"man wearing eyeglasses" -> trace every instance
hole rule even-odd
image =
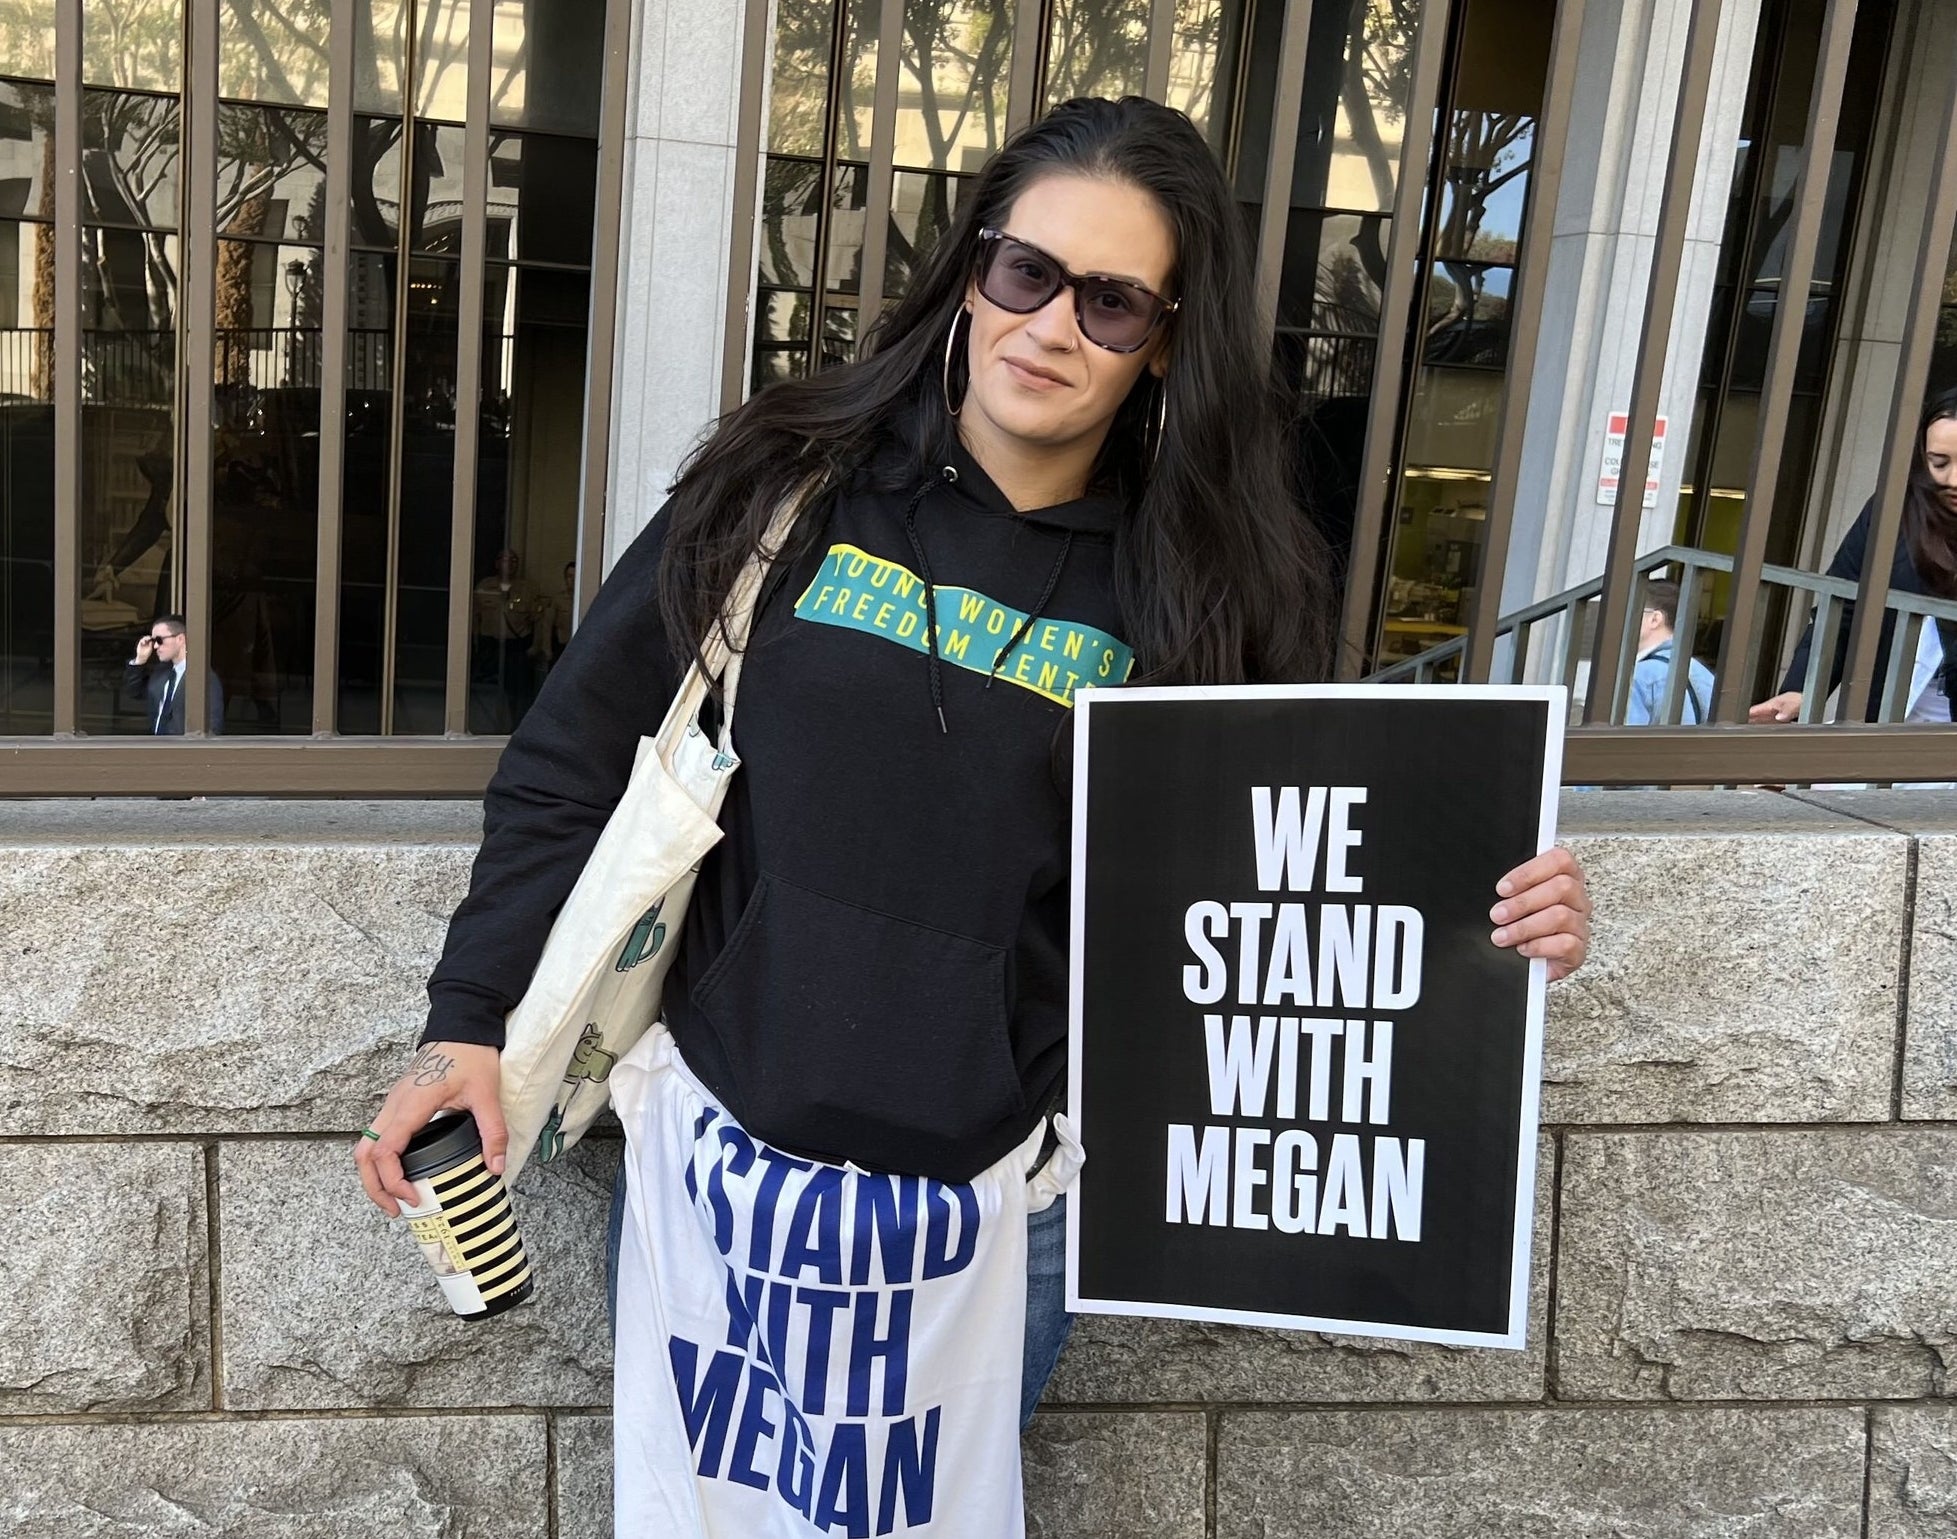
[[[147,730],[151,735],[183,735],[185,731],[184,689],[187,658],[187,639],[183,617],[172,615],[153,621],[147,634],[138,638],[135,657],[125,667],[124,696],[133,703],[140,703],[145,707]],[[216,672],[207,672],[209,697],[208,716],[212,733],[222,733],[224,716],[224,693]]]

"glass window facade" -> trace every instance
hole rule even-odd
[[[991,0],[905,0],[899,35],[878,40],[881,6],[864,0],[785,0],[775,26],[751,318],[751,389],[852,357],[866,287],[886,305],[902,293],[949,224],[964,187],[1017,118],[1075,95],[1140,93],[1150,78],[1215,147],[1259,246],[1274,326],[1274,367],[1290,398],[1295,458],[1314,518],[1365,592],[1350,596],[1346,639],[1362,673],[1463,641],[1479,598],[1511,339],[1558,13],[1557,0],[1384,0],[1300,7],[1238,0],[1046,0],[1033,59],[1023,58],[1029,12]],[[1764,0],[1706,347],[1703,390],[1682,451],[1689,463],[1676,537],[1713,553],[1734,551],[1790,224],[1825,7],[1819,0]],[[1850,258],[1850,233],[1888,62],[1890,9],[1860,7],[1787,436],[1800,465],[1779,480],[1766,560],[1790,561],[1812,517],[1809,502],[1836,313]],[[1701,650],[1715,647],[1728,581],[1710,575],[1699,608]],[[879,285],[863,282],[869,220],[889,210]],[[879,122],[875,80],[895,50],[895,107]],[[1278,78],[1288,41],[1303,65],[1295,81]],[[1934,375],[1957,376],[1947,336]],[[891,166],[887,187],[876,186],[880,137]]]
[[[52,3],[10,5],[0,19],[0,736],[53,731],[57,640],[53,482],[58,455],[74,455],[77,679],[73,721],[82,734],[150,735],[153,725],[129,665],[136,636],[208,595],[191,649],[222,691],[207,728],[232,735],[444,733],[508,731],[523,714],[573,623],[565,571],[578,552],[605,8],[579,0],[522,0],[496,6],[487,112],[471,123],[467,0],[197,0],[80,0],[79,136],[59,143]],[[80,413],[70,425],[55,421],[55,256],[65,240],[79,256]],[[187,30],[214,25],[217,96],[198,100],[185,70]],[[208,378],[185,341],[191,283],[208,283],[213,320]],[[347,206],[327,206],[337,110],[345,113]],[[63,165],[79,168],[79,218],[59,229],[52,190]],[[350,27],[353,80],[332,80],[333,38]],[[338,619],[330,667],[316,653],[323,601]],[[457,467],[458,416],[476,414],[473,460]],[[192,124],[202,120],[216,148],[208,165],[192,164]],[[473,210],[464,195],[471,154],[480,154],[485,195]],[[336,218],[351,248],[344,266],[326,260]],[[323,543],[337,555],[330,601],[319,590]],[[456,634],[469,650],[458,696],[449,646]],[[449,592],[456,563],[467,561],[472,592]],[[464,354],[474,351],[475,396],[465,402]],[[209,569],[187,573],[185,553],[202,548]],[[402,117],[404,80],[415,81],[413,117]],[[481,292],[481,314],[463,315],[465,293]],[[207,506],[186,506],[197,485],[211,488]]]
[[[753,322],[751,388],[848,360],[856,350],[867,217],[880,6],[873,0],[784,0],[778,13],[756,258],[758,290]],[[907,0],[897,51],[897,107],[891,134],[892,175],[881,287],[886,303],[901,293],[946,226],[963,182],[1005,141],[1014,18],[1011,0]]]
[[[1438,0],[1312,6],[1298,119],[1282,129],[1293,137],[1287,205],[1277,221],[1276,364],[1296,403],[1295,438],[1316,508],[1336,546],[1348,543],[1369,407],[1377,390],[1402,391],[1405,381],[1378,366],[1383,288],[1422,28],[1448,29],[1458,8]],[[865,0],[790,0],[778,10],[756,250],[757,301],[752,312],[750,388],[848,358],[856,335],[866,219],[878,201],[871,177],[880,6]],[[1418,414],[1469,421],[1501,393],[1507,314],[1554,0],[1464,0],[1474,48],[1451,42],[1442,103],[1445,206],[1421,221],[1436,231],[1422,257]],[[1167,39],[1151,39],[1154,7],[1145,0],[1054,0],[1042,8],[1035,86],[1021,113],[1075,96],[1138,93],[1166,55],[1165,99],[1187,113],[1223,159],[1250,227],[1261,223],[1279,95],[1277,74],[1287,7],[1236,0],[1177,0]],[[901,294],[950,223],[964,185],[1002,143],[1012,117],[1016,8],[999,0],[906,0],[896,50],[897,81],[881,292],[884,304]],[[1438,487],[1454,460],[1486,481],[1487,432],[1470,445],[1427,434],[1419,478]],[[1428,553],[1424,527],[1392,554],[1409,579],[1391,589],[1409,618],[1428,595],[1409,595]],[[1441,540],[1433,555],[1456,578],[1475,545],[1461,536]],[[1506,48],[1509,31],[1534,42]]]
[[[1479,573],[1501,398],[1507,374],[1509,314],[1529,193],[1555,8],[1551,0],[1468,0],[1441,107],[1443,130],[1420,257],[1421,301],[1414,320],[1415,362],[1403,422],[1374,657],[1383,666],[1464,633]]]
[[[1758,38],[1722,241],[1674,531],[1678,543],[1730,555],[1737,549],[1771,334],[1780,307],[1793,202],[1821,36],[1822,10],[1794,0],[1768,0]],[[1767,563],[1803,565],[1802,537],[1814,475],[1821,458],[1823,404],[1851,254],[1852,215],[1870,159],[1892,17],[1881,7],[1859,9],[1805,313],[1786,436],[1787,452],[1773,502],[1764,556]],[[1729,608],[1730,578],[1715,572],[1697,619],[1695,646],[1701,655],[1716,655]],[[1774,694],[1777,659],[1769,653],[1755,669],[1754,697]],[[1769,594],[1768,628],[1777,631],[1786,619],[1787,595]]]
[[[45,14],[15,18],[5,34],[23,68],[44,72],[48,81],[0,80],[0,733],[23,735],[49,732],[53,723],[51,674],[54,626],[54,247],[55,107],[53,85],[52,4]]]
[[[1119,97],[1143,92],[1148,49],[1151,5],[1148,0],[1053,0],[1047,50],[1045,99],[1049,105],[1080,96]]]
[[[82,591],[79,604],[80,690],[78,729],[89,733],[144,732],[149,726],[144,705],[124,689],[124,669],[137,635],[155,616],[181,611],[183,590],[178,551],[179,328],[182,297],[181,104],[177,96],[89,88],[82,95],[82,369],[80,501],[76,510]],[[159,36],[179,24],[173,7],[131,4],[119,8],[116,28],[93,28],[84,13],[84,60],[93,76],[154,82],[179,53]],[[104,41],[100,53],[89,50],[90,37]]]

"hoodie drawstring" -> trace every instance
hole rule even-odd
[[[935,594],[935,586],[922,542],[916,527],[917,512],[925,496],[941,482],[948,484],[957,482],[955,467],[943,466],[938,477],[924,482],[907,504],[903,521],[905,530],[923,582],[926,614],[927,668],[929,688],[942,733],[948,734],[943,702],[942,670],[938,651]]]
[[[1074,531],[1068,530],[1065,534],[1061,550],[1049,574],[1044,587],[1032,610],[1027,613],[997,656],[988,676],[985,688],[989,690],[1003,664],[1026,636],[1053,595],[1069,555],[1074,538]]]
[[[936,618],[936,588],[916,522],[921,502],[938,484],[955,484],[958,478],[955,467],[943,466],[938,476],[923,483],[906,505],[903,526],[923,582],[926,615],[927,671],[932,703],[943,733],[948,734]],[[1072,549],[1075,532],[1069,529],[1036,603],[1016,627],[996,657],[984,687],[989,689],[1006,661],[1031,630],[1055,592]]]

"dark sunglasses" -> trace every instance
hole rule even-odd
[[[147,639],[151,640],[153,644],[161,644],[174,638],[174,633],[167,633],[163,634],[151,634]]]
[[[1077,325],[1089,341],[1109,352],[1130,353],[1142,347],[1164,317],[1179,308],[1179,301],[1169,301],[1136,283],[1098,274],[1075,275],[1049,253],[994,228],[979,231],[980,249],[977,270],[977,291],[990,303],[1013,314],[1031,314],[1047,306],[1064,286],[1074,291]]]

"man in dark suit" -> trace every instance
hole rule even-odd
[[[183,735],[185,731],[184,681],[187,663],[187,639],[183,617],[171,614],[153,622],[147,635],[138,638],[136,656],[125,666],[124,697],[145,706],[147,729],[151,735]],[[223,686],[214,671],[207,671],[210,732],[222,733],[224,718]]]

